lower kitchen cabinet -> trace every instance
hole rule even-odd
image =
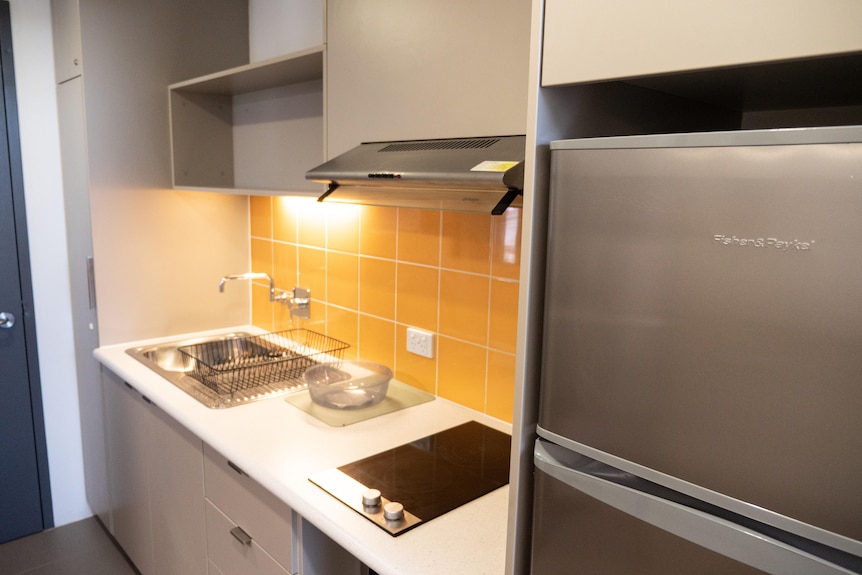
[[[151,416],[149,466],[149,485],[154,561],[154,574],[159,575],[206,575],[207,567],[205,524],[205,507],[202,496],[204,487],[202,441],[155,405],[149,405]]]
[[[298,573],[296,532],[297,516],[290,508],[248,476],[245,472],[207,445],[204,449],[205,491],[207,502],[207,534],[210,560],[226,575],[251,575],[277,573]]]
[[[223,513],[214,505],[208,501],[206,510],[207,518],[207,534],[210,564],[216,568],[218,573],[225,575],[287,575],[293,572],[285,569],[269,554],[263,549],[255,539]]]
[[[212,564],[221,575],[280,575],[286,573],[305,575],[365,575],[369,572],[358,560],[247,475],[244,471],[209,446],[204,445],[209,557]]]
[[[107,370],[103,370],[103,388],[105,407],[108,479],[112,534],[142,575],[207,575],[202,442],[134,389]]]
[[[107,458],[107,478],[111,533],[142,575],[364,575],[369,572],[358,560],[232,463],[116,375],[103,367],[102,376]]]
[[[143,575],[153,574],[151,521],[148,497],[148,475],[146,457],[141,455],[147,452],[146,411],[142,396],[109,372],[103,371],[103,399],[105,407],[105,426],[107,449],[107,466],[111,524],[111,532],[126,554]]]

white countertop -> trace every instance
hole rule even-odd
[[[126,353],[126,349],[158,342],[239,330],[259,332],[256,328],[246,326],[102,347],[94,352],[100,362],[244,471],[349,552],[380,575],[500,575],[504,570],[508,500],[508,485],[394,538],[307,480],[314,473],[342,465],[471,420],[511,433],[511,428],[508,424],[440,398],[433,401],[344,427],[331,427],[277,397],[227,409],[209,409]]]

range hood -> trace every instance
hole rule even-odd
[[[365,143],[307,172],[306,179],[327,184],[328,188],[318,201],[489,213],[499,216],[508,206],[521,206],[524,178],[525,136],[509,136]]]

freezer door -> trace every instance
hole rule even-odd
[[[820,144],[816,145],[553,151],[551,205],[540,426],[551,433],[842,536],[847,549],[862,555],[862,275],[862,144]]]
[[[654,575],[672,573],[676,575],[750,575],[766,573],[781,575],[844,575],[858,572],[862,561],[795,536],[749,520],[629,474],[540,439],[536,443],[535,458],[537,468],[534,508],[532,575],[568,575],[574,573],[588,573],[592,575]]]

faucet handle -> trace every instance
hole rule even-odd
[[[310,290],[295,286],[291,297],[287,301],[291,317],[297,317],[301,319],[310,319]]]

